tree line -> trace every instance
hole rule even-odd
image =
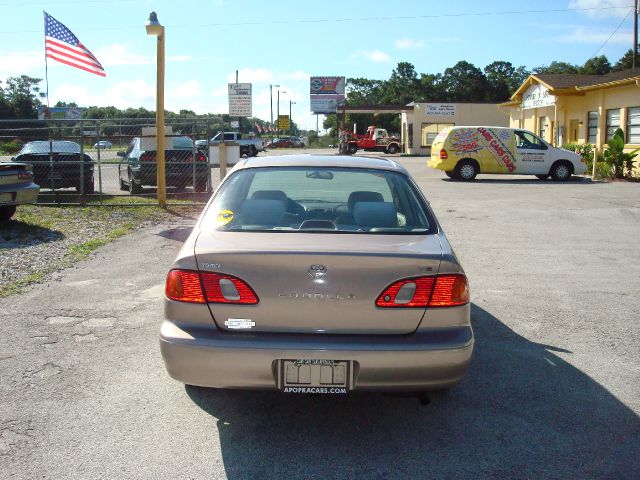
[[[408,62],[400,62],[387,80],[379,80],[363,78],[347,78],[347,105],[406,105],[411,102],[486,102],[497,103],[507,101],[510,97],[530,74],[579,74],[602,75],[632,67],[633,52],[630,48],[613,66],[604,55],[593,57],[581,65],[557,61],[528,70],[525,66],[515,66],[509,61],[495,61],[481,69],[467,61],[463,60],[448,68],[442,73],[417,73],[414,66]],[[396,114],[377,115],[357,114],[348,114],[345,119],[345,124],[351,126],[356,123],[358,132],[364,131],[368,125],[374,124],[395,132],[399,132],[400,122]],[[337,123],[336,115],[328,115],[323,125],[335,135]]]

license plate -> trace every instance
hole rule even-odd
[[[0,203],[6,203],[11,202],[13,201],[13,197],[12,193],[1,193],[0,196]]]
[[[325,394],[345,394],[350,390],[352,373],[352,362],[343,360],[305,359],[288,359],[279,361],[278,376],[280,390],[285,393],[297,393],[306,394],[310,393]]]

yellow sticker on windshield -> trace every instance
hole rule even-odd
[[[234,214],[231,210],[223,210],[218,214],[216,222],[217,227],[218,226],[222,226],[227,224],[233,220]]]

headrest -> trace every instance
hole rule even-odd
[[[353,214],[356,224],[360,226],[373,228],[380,227],[398,227],[397,211],[393,203],[389,202],[357,202],[354,207]]]
[[[250,199],[243,202],[241,210],[241,224],[248,225],[277,225],[282,222],[286,207],[286,202],[282,200],[276,200]]]
[[[283,191],[279,190],[260,190],[253,193],[251,198],[256,200],[260,199],[267,200],[265,199],[274,200],[287,200],[287,195]]]
[[[348,211],[353,212],[354,205],[358,202],[383,202],[383,198],[382,194],[378,192],[368,191],[354,191],[349,195],[348,200]]]

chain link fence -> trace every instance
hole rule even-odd
[[[0,120],[0,162],[14,161],[33,164],[34,181],[40,186],[38,204],[99,204],[116,202],[121,205],[132,204],[156,204],[157,186],[155,119],[136,119],[64,120]],[[167,203],[205,203],[220,180],[218,165],[209,161],[208,139],[217,133],[205,119],[168,119],[165,123],[167,130],[165,144],[165,172],[167,188]]]

